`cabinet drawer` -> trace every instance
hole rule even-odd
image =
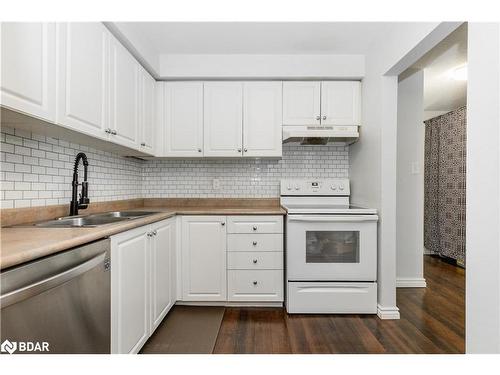
[[[377,285],[375,282],[371,283],[366,283],[358,282],[354,283],[332,282],[288,282],[287,295],[287,313],[325,313],[329,314],[352,313],[377,313]]]
[[[247,252],[251,251],[270,252],[274,251],[283,252],[283,234],[227,234],[227,248],[229,252],[247,251]]]
[[[255,216],[247,215],[245,216],[228,216],[228,233],[283,233],[283,216]]]
[[[228,273],[228,301],[283,301],[283,285],[284,283],[282,270],[230,270]]]
[[[283,252],[228,252],[228,269],[239,270],[283,270]]]

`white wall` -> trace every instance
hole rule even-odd
[[[466,195],[467,203],[466,252],[467,266],[466,289],[466,352],[471,353],[500,353],[500,166],[500,76],[499,72],[500,62],[500,25],[496,23],[469,23],[468,28],[467,150],[467,190]]]
[[[433,23],[389,23],[387,31],[383,36],[373,41],[373,48],[365,57],[366,72],[363,81],[363,116],[359,142],[350,147],[350,176],[352,187],[351,195],[353,202],[379,209],[380,215],[378,253],[378,290],[379,316],[383,318],[398,318],[399,314],[396,304],[396,180],[397,108],[397,76],[405,70],[457,27],[460,23]]]
[[[424,111],[423,120],[425,121],[431,119],[435,117],[437,117],[446,113],[450,111]]]
[[[223,55],[185,55],[160,55],[160,77],[166,79],[197,79],[214,78],[218,79],[231,78],[261,78],[265,79],[294,78],[321,78],[326,77],[330,79],[359,79],[364,76],[365,64],[365,59],[363,55],[249,55],[242,54]]]
[[[397,287],[425,287],[426,285],[423,275],[423,252],[424,248],[423,239],[424,203],[424,156],[425,128],[423,122],[423,108],[424,70],[414,72],[398,83],[398,113],[397,136],[397,214],[396,218],[397,224],[396,248],[397,254]]]

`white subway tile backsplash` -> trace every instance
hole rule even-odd
[[[321,178],[348,177],[348,148],[336,146],[307,146],[283,145],[283,159],[256,159],[192,160],[153,160],[145,162],[143,166],[143,172],[142,193],[145,198],[166,197],[279,197],[279,183],[282,178],[301,178],[314,177]],[[220,180],[220,189],[213,189],[213,178]]]
[[[1,150],[1,178],[3,194],[1,204],[1,208],[12,208],[50,205],[70,202],[73,161],[77,153],[85,150],[89,160],[89,194],[92,201],[114,200],[136,198],[142,197],[142,162],[134,159],[129,159],[103,151],[93,149],[53,138],[13,129],[2,126],[1,136],[2,141]],[[84,173],[80,171],[81,179]]]
[[[73,160],[78,152],[85,152],[89,160],[89,194],[91,202],[137,198],[172,197],[279,197],[279,181],[283,178],[303,178],[312,177],[321,178],[348,177],[349,163],[347,147],[331,146],[307,146],[283,145],[283,159],[200,159],[166,160],[158,159],[147,161],[126,158],[107,152],[65,141],[2,126],[1,137],[1,164],[0,181],[2,185],[1,208],[40,206],[69,203],[71,195],[71,187]],[[213,179],[219,179],[220,188],[213,189]]]

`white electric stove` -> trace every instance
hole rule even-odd
[[[376,313],[377,309],[377,225],[378,217],[375,209],[350,206],[350,188],[348,179],[301,179],[301,180],[281,180],[281,205],[287,209],[286,230],[286,278],[287,286],[286,305],[288,313]]]

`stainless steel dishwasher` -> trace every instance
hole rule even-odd
[[[110,353],[110,239],[104,239],[15,267],[8,269],[0,274],[1,342],[8,340],[17,347],[16,353],[20,353],[27,342],[36,343],[48,343],[48,353]]]

